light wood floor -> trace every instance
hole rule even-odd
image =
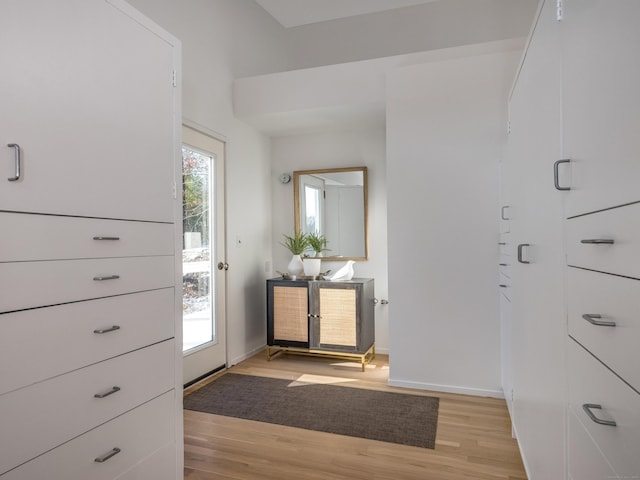
[[[393,388],[387,385],[388,357],[379,354],[363,374],[358,363],[290,355],[282,355],[268,362],[263,352],[231,368],[229,372],[295,380],[306,375],[308,381],[344,382],[351,387],[391,391],[400,391],[441,397],[435,450],[324,433],[185,410],[185,480],[229,479],[240,480],[266,479],[325,480],[365,479],[370,480],[455,480],[467,479],[522,480],[526,477],[516,442],[511,438],[511,426],[505,402],[495,399]],[[203,385],[195,385],[190,391]]]

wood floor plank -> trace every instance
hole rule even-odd
[[[335,382],[347,387],[435,396],[441,398],[435,450],[344,436],[185,410],[185,480],[289,480],[461,480],[527,480],[516,441],[511,436],[511,426],[505,402],[499,399],[414,390],[388,386],[388,357],[379,354],[363,373],[358,363],[320,358],[286,355],[267,361],[265,354],[259,354],[231,368],[228,372],[301,381],[320,381]],[[185,393],[201,388],[206,381],[191,387]]]

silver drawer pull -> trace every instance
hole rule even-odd
[[[613,244],[616,242],[612,239],[584,239],[580,241],[583,244]]]
[[[21,154],[20,145],[13,143],[11,143],[6,146],[14,149],[14,165],[15,173],[13,177],[8,178],[8,181],[16,181],[20,179],[21,175]]]
[[[584,314],[583,313],[582,318],[592,324],[598,326],[615,327],[616,323],[612,321],[610,321],[596,320],[602,318],[602,316],[598,314]]]
[[[102,329],[97,329],[93,331],[93,333],[98,334],[102,334],[112,332],[120,329],[121,327],[117,325],[113,325],[113,326],[108,328]]]
[[[618,425],[615,421],[603,420],[596,417],[591,410],[596,409],[601,410],[603,406],[596,404],[582,404],[583,409],[587,415],[593,422],[603,425],[612,426],[614,427]]]
[[[521,244],[517,246],[517,259],[519,263],[525,264],[529,264],[530,262],[528,261],[523,259],[523,249],[526,247],[530,247],[530,244]]]
[[[97,398],[101,399],[109,396],[121,390],[121,388],[116,386],[113,386],[109,391],[102,393],[95,394],[94,397]]]
[[[119,279],[121,277],[118,275],[111,275],[109,276],[99,276],[93,277],[93,280],[96,281],[103,281]]]
[[[115,241],[120,240],[120,237],[102,236],[95,236],[94,235],[93,240],[102,241]]]
[[[504,263],[500,263],[499,266],[504,266],[505,267],[509,265],[505,263]]]
[[[105,462],[114,456],[121,452],[121,449],[114,447],[110,452],[94,459],[95,462],[101,463]]]
[[[511,207],[509,206],[502,206],[501,209],[501,219],[504,220],[510,220],[510,218],[505,216],[505,210]]]

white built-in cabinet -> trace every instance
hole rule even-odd
[[[29,0],[3,3],[0,19],[0,60],[4,67],[0,80],[3,95],[0,131],[0,364],[0,473],[2,480],[182,479],[181,354],[177,281],[175,173],[179,157],[180,97],[178,89],[179,43],[121,0]]]
[[[510,278],[510,314],[505,314],[502,305],[504,338],[508,344],[503,347],[505,371],[505,396],[508,400],[514,427],[528,472],[532,479],[562,479],[564,472],[564,409],[565,403],[564,348],[566,328],[563,313],[562,199],[563,193],[555,190],[551,165],[561,156],[560,95],[560,53],[557,47],[559,34],[554,2],[548,0],[542,7],[526,50],[526,55],[517,76],[509,101],[509,134],[503,169],[507,172],[502,179],[509,194],[507,209],[510,227],[508,250]]]
[[[640,475],[640,382],[637,346],[640,339],[640,321],[637,316],[640,287],[640,195],[636,189],[640,173],[640,96],[636,90],[640,80],[640,63],[633,61],[640,38],[636,23],[640,15],[640,4],[633,0],[543,0],[509,102],[510,130],[503,171],[503,204],[509,204],[510,302],[503,310],[503,336],[509,344],[503,348],[504,386],[521,452],[530,480],[560,479],[589,480],[608,478],[631,478]]]

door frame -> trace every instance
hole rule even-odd
[[[183,354],[182,371],[184,386],[192,384],[228,366],[226,302],[226,270],[218,270],[215,265],[219,262],[226,264],[227,253],[226,249],[225,186],[225,163],[226,141],[206,128],[184,120],[182,127],[182,139],[181,146],[188,146],[196,150],[213,154],[216,159],[213,165],[215,186],[214,191],[215,195],[212,199],[214,212],[212,217],[216,219],[211,225],[212,234],[215,238],[215,251],[211,251],[211,274],[214,279],[215,295],[216,341],[207,343]],[[182,161],[179,174],[180,184],[180,192],[182,192]],[[180,255],[180,265],[182,253],[182,244],[178,243],[176,248]],[[180,236],[178,240],[182,241],[182,221],[180,221]],[[180,291],[180,302],[182,302],[182,292]],[[182,204],[180,200],[180,210],[182,214]],[[213,348],[218,350],[214,355]],[[179,346],[182,350],[182,340]]]

